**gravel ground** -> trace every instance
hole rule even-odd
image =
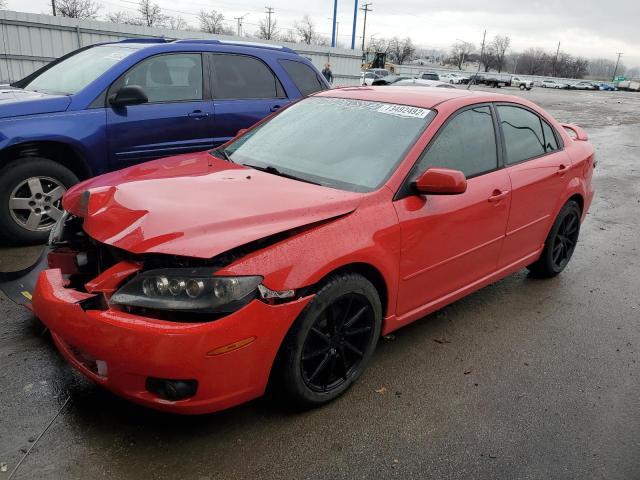
[[[71,401],[26,458],[14,478],[183,478],[204,479],[305,478],[313,479],[366,478],[558,478],[640,479],[640,287],[640,163],[640,94],[617,92],[572,92],[538,89],[527,92],[502,89],[537,102],[560,120],[585,126],[597,151],[596,197],[582,231],[580,243],[567,270],[557,278],[544,281],[530,279],[523,270],[383,339],[367,372],[345,396],[325,408],[301,414],[285,413],[262,399],[222,413],[188,418],[157,413],[129,404],[87,382],[66,365],[37,321],[0,294],[0,480],[5,479],[70,394]],[[0,270],[18,269],[38,254],[35,248],[0,249]]]

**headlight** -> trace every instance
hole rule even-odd
[[[117,291],[111,298],[111,303],[131,306],[173,311],[206,313],[211,312],[233,312],[248,303],[257,296],[257,288],[263,278],[259,276],[216,277],[210,268],[176,268],[152,270],[141,273]]]

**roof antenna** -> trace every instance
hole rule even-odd
[[[472,83],[472,82],[477,80],[477,78],[480,68],[484,53],[485,46],[486,32],[486,28],[484,31],[482,44],[479,62],[478,63],[478,67],[476,73],[469,81],[467,86],[467,90],[469,90]]]

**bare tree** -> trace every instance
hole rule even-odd
[[[107,18],[109,22],[117,24],[142,25],[142,21],[138,18],[131,15],[126,12],[120,11],[115,12],[111,12],[107,14]]]
[[[283,34],[282,32],[278,34],[278,40],[283,42],[298,43],[299,39],[297,33],[292,29],[286,29]]]
[[[315,26],[308,14],[306,14],[299,22],[295,22],[295,29],[298,35],[303,42],[307,44],[311,44],[314,39],[316,35]]]
[[[162,12],[159,5],[151,2],[151,0],[140,0],[138,11],[141,15],[142,19],[142,24],[150,27],[153,26],[162,26],[166,22],[167,18]]]
[[[91,19],[96,18],[97,14],[101,7],[100,5],[91,0],[57,0],[56,5],[58,14],[63,17],[83,19]]]
[[[188,23],[180,16],[172,17],[174,16],[166,16],[164,23],[167,28],[174,30],[187,30],[189,27]]]
[[[273,19],[269,22],[268,18],[265,17],[265,19],[259,21],[258,31],[255,33],[258,38],[269,40],[275,39],[278,35],[277,20]]]
[[[593,77],[605,79],[610,81],[615,69],[616,61],[611,59],[603,58],[593,58],[589,63],[589,69],[588,74]],[[621,61],[618,65],[617,71],[623,76],[626,68]]]
[[[452,47],[449,59],[449,63],[454,64],[460,71],[464,63],[469,57],[471,53],[475,50],[475,47],[472,43],[463,41],[459,41],[454,43]]]
[[[198,15],[199,20],[200,24],[200,30],[207,33],[214,34],[220,34],[225,33],[224,19],[224,15],[214,10],[207,11],[201,10]]]
[[[489,45],[489,52],[491,53],[492,59],[493,64],[498,71],[501,72],[505,65],[505,59],[507,50],[509,49],[511,44],[511,40],[509,36],[496,35]]]
[[[6,8],[6,0],[0,0],[0,9],[2,9]]]
[[[391,62],[401,65],[406,62],[412,59],[415,53],[415,47],[412,42],[412,40],[408,37],[402,40],[398,39],[398,37],[395,37],[389,41],[388,52],[389,58]]]

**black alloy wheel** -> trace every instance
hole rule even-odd
[[[580,221],[579,215],[577,211],[572,211],[564,217],[553,241],[552,254],[552,258],[555,268],[559,270],[563,269],[569,261],[572,255],[576,245],[578,237]]]
[[[335,274],[325,280],[313,299],[300,314],[285,337],[272,370],[270,392],[280,398],[288,405],[297,409],[317,407],[336,399],[355,382],[366,368],[377,344],[382,324],[382,306],[378,292],[371,282],[361,274],[351,272]]]
[[[375,329],[376,322],[372,307],[366,298],[356,293],[349,293],[339,298],[332,303],[328,305],[312,326],[303,347],[301,367],[303,380],[310,389],[317,392],[326,392],[336,389],[346,381],[362,361]]]
[[[547,278],[555,276],[564,270],[571,258],[575,250],[579,235],[581,216],[582,214],[581,209],[577,202],[570,200],[563,207],[557,217],[548,235],[542,252],[539,259],[535,262],[527,267],[530,271],[532,275],[536,277]]]

